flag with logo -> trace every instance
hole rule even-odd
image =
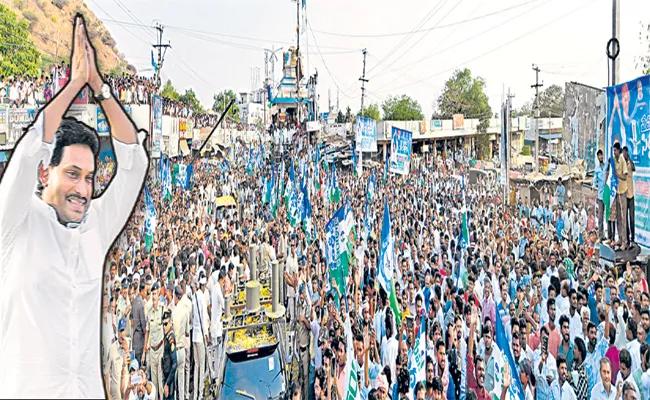
[[[509,318],[508,314],[503,307],[503,303],[499,302],[496,311],[498,315],[496,319],[496,341],[497,349],[491,354],[494,358],[495,377],[494,388],[490,394],[491,399],[497,400],[500,399],[503,385],[503,378],[505,371],[505,366],[507,362],[510,371],[511,379],[511,383],[508,389],[506,399],[509,400],[525,400],[525,393],[523,389],[517,367],[510,349],[509,341],[504,328],[503,318]]]
[[[172,181],[174,186],[182,187],[186,190],[190,189],[190,183],[192,178],[193,172],[193,168],[192,164],[183,164],[175,163],[172,176]]]
[[[360,399],[360,384],[359,380],[360,372],[363,373],[363,371],[358,371],[357,365],[354,361],[356,358],[354,354],[354,342],[350,324],[350,317],[348,316],[344,323],[344,327],[346,338],[346,356],[345,375],[346,379],[345,387],[346,393],[344,399],[347,400],[356,400]]]
[[[426,378],[426,371],[425,367],[426,363],[426,350],[427,352],[426,343],[426,325],[424,315],[420,319],[420,325],[413,349],[409,355],[408,367],[409,373],[409,390],[410,394],[409,398],[415,398],[415,388],[418,382],[424,382]]]
[[[378,261],[378,282],[389,295],[389,303],[394,314],[398,325],[401,323],[401,310],[397,300],[394,282],[394,272],[395,264],[394,251],[395,247],[391,229],[390,216],[388,202],[386,199],[385,204],[381,235],[379,260]]]
[[[605,213],[604,221],[608,221],[610,217],[611,207],[615,207],[615,199],[618,188],[618,179],[616,175],[616,167],[613,154],[609,157],[609,172],[607,181],[604,189],[603,200],[604,205]]]
[[[150,191],[149,190],[147,185],[145,183],[145,245],[148,253],[151,249],[153,244],[154,235],[156,230],[157,224],[157,215]]]
[[[170,162],[169,157],[163,164],[163,188],[162,192],[163,194],[163,198],[168,200],[172,204],[172,178],[170,170]]]
[[[330,201],[337,205],[340,200],[340,190],[338,186],[336,168],[335,164],[333,164],[332,169],[332,181],[330,189],[330,197],[331,195]]]
[[[347,244],[349,235],[348,222],[348,214],[351,213],[349,202],[346,201],[334,214],[326,225],[326,260],[328,264],[330,273],[330,279],[334,278],[341,293],[345,294],[345,278],[348,267],[347,263],[349,258],[347,256],[348,248]]]

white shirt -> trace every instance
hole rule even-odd
[[[598,383],[594,386],[591,392],[591,400],[616,400],[617,389],[615,385],[611,384],[610,387],[610,391],[609,396],[604,389],[603,385],[602,380],[599,379]]]
[[[222,292],[221,286],[218,281],[216,281],[211,294],[212,299],[211,316],[212,331],[215,338],[221,337],[223,332],[223,327],[222,318],[223,308],[225,308],[225,304]]]
[[[393,335],[390,339],[383,339],[381,347],[381,361],[383,366],[388,365],[390,369],[391,373],[391,377],[396,375],[396,361],[398,353],[398,342]]]
[[[1,239],[0,286],[0,357],[3,365],[12,368],[0,368],[0,398],[30,397],[97,398],[105,396],[101,372],[100,351],[102,282],[105,255],[127,220],[140,192],[149,162],[144,148],[138,144],[126,145],[113,140],[119,168],[114,180],[101,197],[92,201],[83,223],[64,226],[59,223],[55,210],[40,199],[35,193],[38,163],[42,160],[48,166],[54,144],[43,143],[43,113],[17,144],[0,186],[0,235]]]
[[[626,382],[630,383],[635,390],[636,392],[636,399],[641,399],[641,395],[638,387],[635,381],[631,372],[627,379],[623,380],[620,370],[617,374],[616,382]]]
[[[203,336],[208,334],[206,317],[205,312],[205,305],[203,293],[197,289],[195,293],[191,294],[192,304],[192,343],[203,343]]]

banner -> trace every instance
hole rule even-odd
[[[180,139],[185,139],[185,136],[187,128],[187,120],[183,118],[180,118],[179,121],[179,135]]]
[[[633,182],[635,194],[635,242],[646,247],[650,247],[650,105],[650,74],[619,85],[607,88],[606,151],[606,160],[612,155],[612,147],[615,142],[621,143],[621,147],[627,146],[630,158],[634,164],[636,169],[631,180],[628,172],[628,184]]]
[[[4,104],[0,104],[0,134],[7,134],[8,132],[9,127],[8,120],[8,105]]]
[[[13,108],[9,110],[9,133],[7,138],[7,142],[15,144],[21,137],[25,129],[28,125],[32,123],[36,116],[37,110],[30,108]]]
[[[158,95],[154,94],[153,97],[153,133],[152,152],[151,156],[154,158],[160,158],[161,154],[162,130],[162,100]]]
[[[377,152],[377,132],[376,121],[371,118],[367,118],[357,117],[355,123],[356,142],[362,152]]]
[[[397,173],[403,175],[409,175],[412,147],[412,132],[393,127],[392,128],[391,152],[390,165],[390,172]]]
[[[103,111],[102,107],[96,105],[96,127],[97,133],[101,136],[110,136],[110,127],[107,119]],[[129,116],[133,115],[131,106],[126,105],[122,107]],[[148,129],[145,127],[141,128],[137,127],[140,129]]]
[[[576,160],[584,160],[587,172],[594,170],[597,150],[605,148],[605,136],[602,131],[602,124],[605,118],[605,92],[601,89],[594,88],[577,83],[567,82],[565,86],[564,108],[565,112],[563,121],[562,152],[561,161],[572,166]]]

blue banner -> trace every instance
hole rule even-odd
[[[393,127],[392,128],[391,152],[390,163],[390,172],[397,173],[403,175],[409,175],[412,147],[412,132]]]
[[[613,143],[620,142],[622,148],[627,147],[630,158],[635,166],[635,172],[628,171],[627,184],[634,184],[635,200],[635,242],[646,247],[650,247],[650,110],[650,74],[619,85],[607,88],[607,119],[606,154],[608,159],[611,155]]]
[[[160,158],[161,154],[162,136],[162,99],[158,95],[154,94],[153,97],[153,125],[152,158]]]
[[[376,122],[374,119],[370,118],[357,117],[355,124],[356,139],[357,145],[362,152],[377,152],[377,133]]]

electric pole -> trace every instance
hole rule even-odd
[[[158,33],[157,38],[157,43],[151,46],[157,49],[158,58],[157,67],[155,73],[155,81],[158,89],[160,89],[161,84],[160,79],[160,72],[162,68],[165,56],[167,49],[171,47],[170,43],[164,44],[162,42],[164,28],[162,24],[157,21],[153,29],[156,29]]]
[[[620,0],[613,0],[612,31],[612,36],[615,40],[616,45],[620,50],[620,44],[618,43],[618,39],[620,35]],[[617,49],[613,51],[616,55],[612,63],[612,86],[618,84],[620,79],[620,58],[617,57],[619,50]]]
[[[362,50],[363,56],[363,75],[358,79],[362,82],[361,111],[361,117],[364,118],[364,107],[365,87],[365,83],[370,81],[366,77],[366,57],[367,51],[365,48]],[[362,174],[363,166],[362,168],[363,154],[360,144],[361,144],[360,136],[357,142],[357,149],[359,153],[358,158],[358,176],[360,177]],[[357,135],[360,135],[360,132],[357,132]]]
[[[509,172],[511,165],[511,125],[512,99],[516,96],[510,93],[510,87],[508,90],[506,108],[506,120],[507,148],[505,149],[507,152],[505,156],[507,161],[506,176],[506,204],[511,205],[510,200],[510,193]]]
[[[539,172],[540,168],[539,167],[539,117],[540,113],[539,106],[539,88],[543,86],[543,82],[541,85],[539,82],[539,74],[540,70],[537,65],[533,64],[533,69],[536,74],[536,83],[533,85],[531,85],[531,88],[535,88],[536,91],[534,108],[535,126],[535,162],[536,172],[540,173]]]

